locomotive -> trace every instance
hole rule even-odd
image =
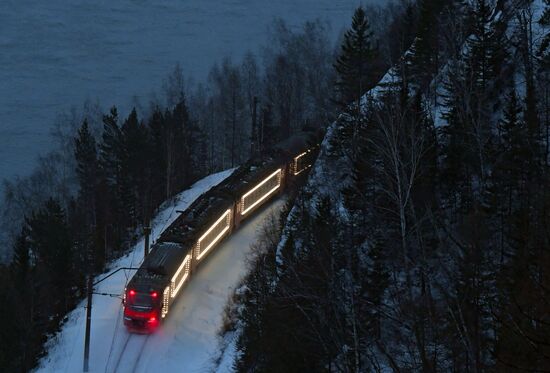
[[[124,292],[123,303],[124,324],[130,332],[147,333],[154,331],[167,316],[172,304],[192,275],[209,254],[246,219],[253,215],[255,211],[275,196],[280,194],[295,180],[312,165],[318,150],[319,133],[303,131],[275,146],[265,155],[249,161],[235,170],[228,178],[202,195],[183,212],[177,218],[167,229],[163,231],[140,267],[128,283]]]

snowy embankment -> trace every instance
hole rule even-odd
[[[173,305],[166,321],[157,333],[149,337],[137,335],[130,337],[123,326],[121,302],[119,298],[95,295],[93,301],[90,356],[90,372],[118,372],[135,371],[139,372],[162,371],[192,372],[209,370],[218,348],[218,332],[221,326],[224,305],[245,271],[245,258],[249,251],[250,244],[255,241],[257,228],[271,212],[280,208],[283,202],[277,201],[253,217],[221,245],[191,280],[177,302]],[[39,363],[38,372],[77,372],[82,370],[85,320],[85,301],[70,313],[60,333],[47,342],[47,354]],[[156,239],[165,227],[177,218],[177,210],[186,209],[196,198],[231,174],[230,170],[206,177],[176,197],[173,204],[164,208],[153,221],[152,240]],[[121,294],[132,272],[121,271],[97,286],[95,292]],[[143,258],[143,240],[139,241],[130,253],[112,264],[112,272],[119,267],[138,267]]]

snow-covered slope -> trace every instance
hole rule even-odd
[[[134,372],[199,372],[212,371],[216,365],[214,361],[218,356],[219,343],[218,334],[221,328],[223,311],[228,299],[246,272],[246,260],[251,244],[255,243],[259,230],[270,215],[280,210],[284,204],[283,200],[279,199],[260,212],[247,222],[218,248],[194,277],[172,309],[167,321],[160,332],[150,336],[140,358],[139,366]],[[230,364],[217,368],[218,373],[226,373]],[[130,371],[125,368],[117,371],[123,372]]]
[[[17,173],[25,175],[33,168],[36,156],[50,149],[49,129],[57,113],[71,109],[72,105],[80,106],[86,98],[106,106],[117,105],[123,115],[135,101],[133,97],[147,101],[152,90],[158,90],[163,79],[179,60],[186,76],[202,82],[210,67],[227,54],[237,60],[248,50],[257,51],[259,45],[265,42],[267,27],[274,17],[284,18],[293,28],[307,20],[317,17],[332,22],[335,39],[340,30],[349,24],[353,10],[362,1],[356,0],[235,0],[166,0],[152,1],[134,0],[100,1],[32,0],[2,0],[0,4],[0,149],[0,180]]]
[[[123,326],[120,298],[95,295],[93,304],[90,357],[90,372],[198,372],[212,369],[218,346],[218,332],[221,326],[223,310],[226,303],[245,271],[245,258],[249,252],[250,246],[256,239],[258,228],[269,214],[282,206],[282,201],[278,200],[260,212],[244,225],[222,244],[200,268],[173,306],[165,323],[158,332],[150,336],[130,335]],[[48,342],[47,354],[40,362],[37,372],[77,372],[82,370],[85,315],[85,303],[83,302],[69,316],[60,333]],[[198,182],[190,189],[180,194],[174,204],[165,207],[154,220],[152,237],[156,238],[177,216],[176,210],[185,209],[201,194],[230,175],[232,169],[208,177]],[[121,271],[96,287],[96,292],[121,294],[129,276]],[[121,267],[138,266],[142,259],[143,241],[140,241],[130,253],[112,266],[112,270]]]
[[[71,372],[79,370],[82,362],[85,312],[85,302],[82,303],[70,314],[60,333],[49,341],[47,345],[48,355],[41,360],[39,371],[50,372],[57,372],[64,371]],[[106,355],[101,355],[108,351],[111,341],[119,334],[124,332],[120,326],[121,304],[120,298],[95,295],[93,303],[93,309],[91,349],[91,362],[98,362],[106,361]],[[165,205],[152,222],[152,240],[155,240],[166,227],[178,217],[177,211],[187,208],[195,199],[230,175],[234,170],[227,170],[207,177],[197,182],[189,189],[176,196],[170,204]],[[95,292],[122,294],[127,278],[133,274],[120,271],[96,287]],[[129,254],[119,259],[111,267],[112,272],[121,267],[138,267],[143,258],[143,240],[140,240]],[[96,364],[92,363],[92,367]]]

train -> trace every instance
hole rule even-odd
[[[273,147],[263,155],[250,160],[238,168],[226,179],[199,197],[166,229],[162,232],[125,288],[123,298],[123,314],[124,324],[130,332],[141,333],[153,333],[168,315],[172,305],[203,261],[215,250],[217,246],[260,208],[301,178],[312,165],[316,157],[319,147],[320,133],[313,131],[302,131]]]

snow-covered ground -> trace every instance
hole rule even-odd
[[[90,372],[199,372],[211,370],[213,366],[212,359],[217,356],[218,342],[217,333],[221,326],[223,309],[228,298],[245,272],[245,258],[257,235],[257,230],[268,215],[282,206],[280,199],[260,212],[220,245],[216,252],[212,253],[183,291],[177,302],[172,306],[167,320],[157,333],[148,337],[128,334],[123,325],[121,303],[119,298],[95,295],[93,301],[90,358]],[[60,333],[47,344],[47,355],[40,361],[38,372],[77,372],[82,370],[85,317],[85,302],[82,302],[69,316]],[[201,194],[230,175],[231,170],[209,176],[198,182],[190,189],[180,194],[175,203],[165,207],[154,220],[152,237],[156,238],[177,216],[176,210],[185,209]],[[98,285],[94,291],[108,293],[121,294],[128,279],[133,274],[122,271]],[[138,266],[142,260],[143,241],[140,241],[130,253],[116,262],[111,268]]]
[[[357,0],[118,0],[86,1],[82,0],[1,0],[0,8],[0,180],[15,174],[26,175],[34,166],[36,156],[50,149],[51,141],[48,134],[57,114],[74,106],[80,107],[87,98],[103,106],[117,105],[123,115],[138,98],[146,104],[151,92],[160,88],[163,79],[179,61],[186,76],[192,76],[197,81],[202,81],[213,64],[227,55],[237,60],[248,50],[257,51],[258,47],[266,42],[266,29],[274,17],[284,18],[291,26],[297,26],[310,19],[319,18],[332,24],[334,40],[343,28],[349,25],[354,8],[360,3],[370,2]]]

